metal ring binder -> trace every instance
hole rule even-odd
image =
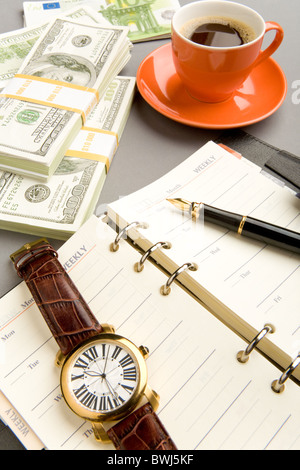
[[[111,243],[110,247],[111,251],[115,252],[118,251],[119,247],[119,242],[123,236],[130,228],[135,227],[144,228],[148,228],[149,225],[147,223],[135,221],[126,226],[124,229],[122,229],[116,237],[113,243]]]
[[[153,252],[157,249],[161,247],[166,249],[170,249],[172,245],[171,244],[170,242],[158,242],[152,246],[144,253],[139,262],[136,263],[134,267],[137,272],[141,272],[143,270],[145,262],[152,253]]]
[[[245,350],[242,350],[237,353],[237,360],[242,363],[246,363],[249,359],[250,354],[257,345],[268,333],[272,333],[275,331],[273,326],[269,324],[266,324],[262,330],[257,334],[249,344]]]
[[[299,366],[300,362],[300,353],[284,372],[278,380],[274,380],[271,385],[272,390],[277,393],[281,393],[284,391],[285,387],[284,383],[285,383],[287,379],[291,376],[295,369]]]
[[[162,286],[160,290],[162,295],[167,295],[169,294],[171,290],[170,286],[175,279],[183,272],[188,269],[192,271],[196,271],[199,267],[194,263],[189,263],[189,262],[184,264],[175,271],[168,279],[165,285]]]

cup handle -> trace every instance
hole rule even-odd
[[[283,28],[277,23],[271,21],[266,23],[265,35],[268,31],[275,30],[276,32],[275,36],[272,42],[265,50],[261,51],[260,51],[259,55],[254,63],[254,66],[256,66],[273,54],[277,49],[283,40],[284,34]]]

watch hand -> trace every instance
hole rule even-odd
[[[100,373],[103,374],[103,372],[101,372],[101,368],[100,367],[99,361],[95,360],[94,363],[97,367]]]
[[[115,391],[113,387],[112,387],[110,383],[105,376],[105,382],[107,386],[109,393],[114,397],[118,397],[118,395]]]
[[[105,362],[103,373],[104,374],[105,374],[106,366],[107,366],[108,356],[110,348],[110,347],[109,345],[108,350],[106,357]]]
[[[90,370],[92,371],[85,371],[85,374],[89,376],[94,377],[98,376],[99,377],[103,377],[103,374],[100,372],[94,371]]]
[[[119,367],[120,367],[118,364],[117,366],[110,370],[105,374],[106,376],[115,370]]]
[[[87,371],[85,371],[86,374],[90,376],[102,376],[102,378],[104,374],[104,370],[102,373],[100,366],[101,365],[97,362],[99,361],[94,361],[94,365],[96,365],[99,371],[99,372],[91,370]]]

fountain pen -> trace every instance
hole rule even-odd
[[[213,223],[244,236],[287,250],[300,254],[300,233],[253,218],[249,216],[245,216],[213,207],[204,203],[190,202],[180,198],[166,199],[177,208],[185,212],[189,212],[195,220],[199,218],[200,214],[203,216],[205,222]]]

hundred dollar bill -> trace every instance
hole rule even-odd
[[[40,24],[40,25],[23,28],[11,32],[0,34],[0,89],[4,88],[17,72],[20,68],[26,56],[28,55],[35,43],[43,33],[47,27],[48,23]],[[81,6],[67,10],[65,16],[68,18],[78,19],[81,23],[92,24],[100,24],[107,27],[110,23],[104,19],[102,15],[95,15],[94,11],[87,7],[79,7]],[[49,18],[45,18],[46,22]]]
[[[86,116],[96,100],[97,93],[101,96],[109,83],[120,71],[130,58],[130,42],[128,41],[126,28],[115,26],[89,25],[65,18],[58,18],[52,21],[26,57],[18,73],[2,92],[3,97],[0,109],[0,168],[45,179],[52,175],[63,157],[66,150],[82,125],[81,113]],[[32,93],[28,99],[28,89]],[[90,101],[85,102],[87,94]],[[80,106],[80,99],[84,100]]]
[[[55,2],[39,1],[27,1],[23,2],[25,25],[30,26],[35,25],[39,22],[47,21],[47,19],[66,11],[73,6],[83,4],[90,6],[101,13],[112,24],[129,27],[129,32],[128,37],[133,42],[138,42],[142,41],[169,37],[171,32],[171,20],[174,13],[180,6],[178,0],[136,0],[133,2],[130,0],[113,0],[109,1],[103,0],[60,0]]]
[[[8,172],[0,172],[0,228],[15,231],[61,239],[66,239],[79,228],[84,221],[93,213],[106,177],[108,168],[115,153],[128,117],[132,102],[135,89],[135,77],[118,76],[110,83],[101,99],[72,143],[65,156],[54,174],[47,183],[42,183],[35,179]]]

